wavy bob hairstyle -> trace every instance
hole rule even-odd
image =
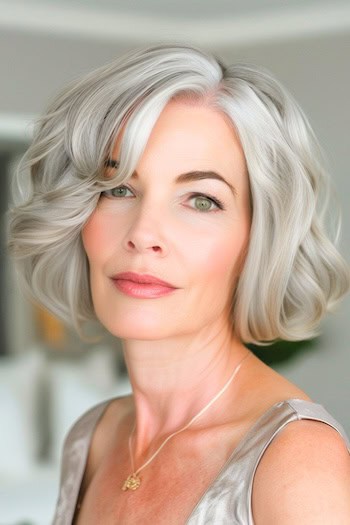
[[[231,321],[234,331],[242,341],[264,344],[277,339],[300,340],[317,336],[320,319],[349,288],[348,268],[334,246],[339,234],[339,226],[332,234],[326,231],[329,183],[323,169],[319,148],[306,117],[288,92],[266,71],[251,65],[237,64],[226,67],[217,58],[193,46],[175,43],[157,45],[135,50],[73,82],[58,95],[37,122],[32,143],[18,166],[14,191],[15,205],[10,211],[9,247],[25,287],[33,298],[61,318],[73,324],[80,331],[83,321],[95,318],[90,290],[88,261],[81,240],[81,230],[96,206],[101,191],[126,182],[136,168],[157,118],[169,100],[180,99],[188,103],[209,105],[229,118],[241,141],[248,170],[252,203],[252,223],[248,250],[243,271],[232,295]],[[113,178],[107,178],[105,166],[122,126],[124,126],[119,167]]]

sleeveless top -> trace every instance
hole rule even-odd
[[[328,424],[341,434],[350,454],[350,442],[341,424],[334,419],[321,404],[298,399],[288,399],[273,405],[257,420],[235,448],[214,481],[204,493],[185,522],[188,525],[203,525],[217,523],[221,525],[254,525],[251,504],[252,489],[254,474],[262,455],[273,439],[282,428],[290,422],[303,419],[319,421]],[[60,489],[52,525],[71,525],[73,519],[86,464],[90,444],[95,427],[109,404],[114,398],[96,405],[81,416],[70,429],[64,441],[61,468]]]

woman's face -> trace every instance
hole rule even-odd
[[[193,333],[229,322],[229,311],[235,282],[239,274],[248,240],[250,226],[249,185],[243,152],[232,127],[220,113],[206,107],[171,101],[164,109],[155,125],[133,176],[124,185],[101,195],[97,207],[82,231],[83,244],[89,261],[91,290],[96,315],[104,326],[114,335],[127,339],[156,339]],[[146,285],[135,285],[114,278],[121,271],[152,275],[171,284],[174,288],[166,290],[151,288]],[[114,147],[113,160],[119,160],[119,139]]]

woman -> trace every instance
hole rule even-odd
[[[60,492],[54,524],[213,523],[270,524],[348,523],[350,519],[350,445],[340,424],[306,393],[268,367],[248,351],[244,343],[266,344],[277,339],[298,340],[316,336],[320,320],[349,288],[348,269],[326,233],[321,206],[326,179],[318,159],[317,145],[306,118],[288,93],[268,73],[249,65],[224,66],[215,58],[192,46],[165,44],[137,50],[75,82],[57,97],[39,123],[24,164],[31,167],[31,180],[12,216],[10,246],[27,289],[42,304],[80,329],[82,321],[96,317],[111,334],[121,337],[133,395],[109,400],[89,410],[72,426],[64,445]]]

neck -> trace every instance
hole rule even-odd
[[[128,340],[123,342],[126,363],[133,392],[133,409],[135,428],[133,441],[134,458],[141,457],[160,443],[162,439],[184,426],[218,393],[229,379],[237,365],[247,354],[247,348],[227,331],[219,330],[214,334],[199,334],[195,337],[191,335],[159,341]],[[224,412],[225,403],[232,403],[233,396],[238,393],[237,380],[235,377],[221,397],[192,426],[220,423],[220,417]],[[220,403],[220,411],[216,410]]]

